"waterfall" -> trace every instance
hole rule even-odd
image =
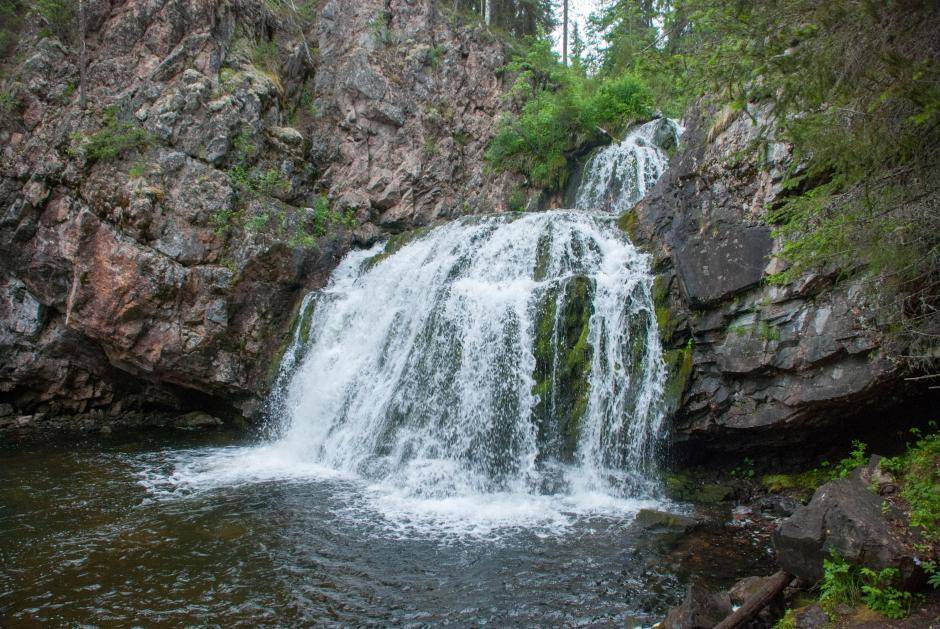
[[[632,129],[621,142],[599,149],[590,157],[583,170],[583,174],[575,198],[575,207],[582,209],[601,209],[621,214],[627,211],[646,195],[665,170],[668,160],[667,150],[677,145],[682,129],[675,120],[660,118]]]
[[[492,493],[558,494],[584,490],[619,496],[652,496],[657,437],[661,432],[664,370],[651,295],[649,260],[632,246],[608,215],[587,212],[553,211],[529,214],[470,217],[422,232],[393,252],[382,245],[348,254],[333,274],[327,287],[308,298],[282,366],[276,405],[281,424],[273,447],[284,457],[387,482],[415,496],[435,498]]]

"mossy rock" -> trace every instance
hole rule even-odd
[[[431,227],[423,227],[391,235],[387,240],[383,251],[367,259],[363,264],[363,270],[369,270],[384,260],[390,257],[412,242],[422,237],[430,232]]]
[[[593,310],[592,300],[594,288],[593,283],[585,276],[576,276],[567,281],[563,286],[547,291],[540,304],[535,333],[535,367],[533,394],[540,398],[533,412],[539,429],[540,452],[547,457],[555,456],[564,460],[571,460],[575,453],[580,434],[581,423],[586,412],[589,398],[589,381],[593,352],[589,342],[590,320]]]
[[[684,348],[665,351],[663,356],[667,372],[667,380],[664,390],[664,400],[667,410],[672,412],[679,408],[684,394],[690,379],[693,367],[693,350],[690,344]]]
[[[683,474],[667,474],[665,478],[665,487],[667,495],[672,499],[703,504],[716,504],[733,498],[734,494],[733,488],[717,483],[700,483]]]
[[[682,515],[651,509],[641,509],[636,516],[635,522],[640,526],[646,529],[676,529],[688,532],[696,528],[699,524],[697,520]]]
[[[824,473],[818,470],[810,470],[796,474],[772,474],[763,476],[761,480],[765,488],[771,493],[793,493],[805,497],[811,495],[817,488],[828,480]]]
[[[652,287],[652,294],[656,320],[659,331],[660,338],[662,343],[667,346],[671,343],[678,327],[679,323],[669,304],[669,292],[671,281],[671,276],[664,274],[660,274],[655,277]]]
[[[636,241],[637,219],[638,221],[635,211],[629,211],[618,218],[617,223],[618,227],[626,234],[627,234],[632,241]]]
[[[316,300],[312,299],[304,311],[302,299],[299,305],[297,311],[292,318],[288,334],[275,352],[268,367],[266,378],[269,386],[274,382],[278,375],[284,355],[295,337],[299,335],[302,345],[306,346],[309,340]]]

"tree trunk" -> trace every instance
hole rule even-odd
[[[563,0],[563,24],[562,51],[563,65],[567,67],[568,63],[568,57],[567,53],[568,49],[568,0]]]
[[[79,0],[79,35],[80,39],[79,66],[79,73],[80,77],[79,86],[79,100],[80,110],[84,112],[86,101],[86,68],[87,62],[86,39],[86,24],[85,5],[84,0]]]
[[[761,610],[783,591],[793,578],[790,574],[783,571],[779,571],[770,577],[764,586],[734,612],[718,624],[714,629],[737,629],[744,626],[751,620],[759,614]]]

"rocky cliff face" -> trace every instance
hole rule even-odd
[[[482,156],[497,118],[502,90],[498,69],[506,62],[502,44],[443,15],[432,0],[368,0],[297,3],[185,0],[88,0],[85,32],[54,38],[28,26],[3,74],[4,106],[0,134],[0,431],[61,426],[95,427],[108,423],[150,423],[198,407],[229,416],[256,416],[276,358],[303,292],[321,285],[345,248],[374,241],[383,234],[470,212],[499,210],[510,181],[484,175]],[[85,81],[80,80],[82,40],[87,50]]]
[[[756,110],[749,115],[695,111],[683,140],[683,148],[652,192],[623,222],[635,239],[649,249],[655,257],[657,314],[673,376],[668,388],[676,418],[675,439],[680,455],[696,457],[725,452],[742,452],[810,442],[816,444],[804,452],[808,455],[838,438],[841,431],[918,392],[904,390],[898,367],[886,357],[862,280],[838,280],[838,270],[806,275],[788,286],[768,285],[768,275],[784,268],[776,254],[783,243],[774,238],[766,213],[785,192],[780,184],[792,158],[788,145],[774,141],[766,111]]]

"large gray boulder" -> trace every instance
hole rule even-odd
[[[915,564],[912,550],[905,545],[892,530],[891,520],[901,516],[892,508],[882,513],[882,499],[857,476],[828,482],[818,489],[807,506],[800,507],[776,529],[773,539],[780,568],[810,582],[816,582],[823,577],[823,563],[833,549],[849,563],[874,569],[893,568],[900,570],[903,581],[909,584],[916,580],[919,572]]]

